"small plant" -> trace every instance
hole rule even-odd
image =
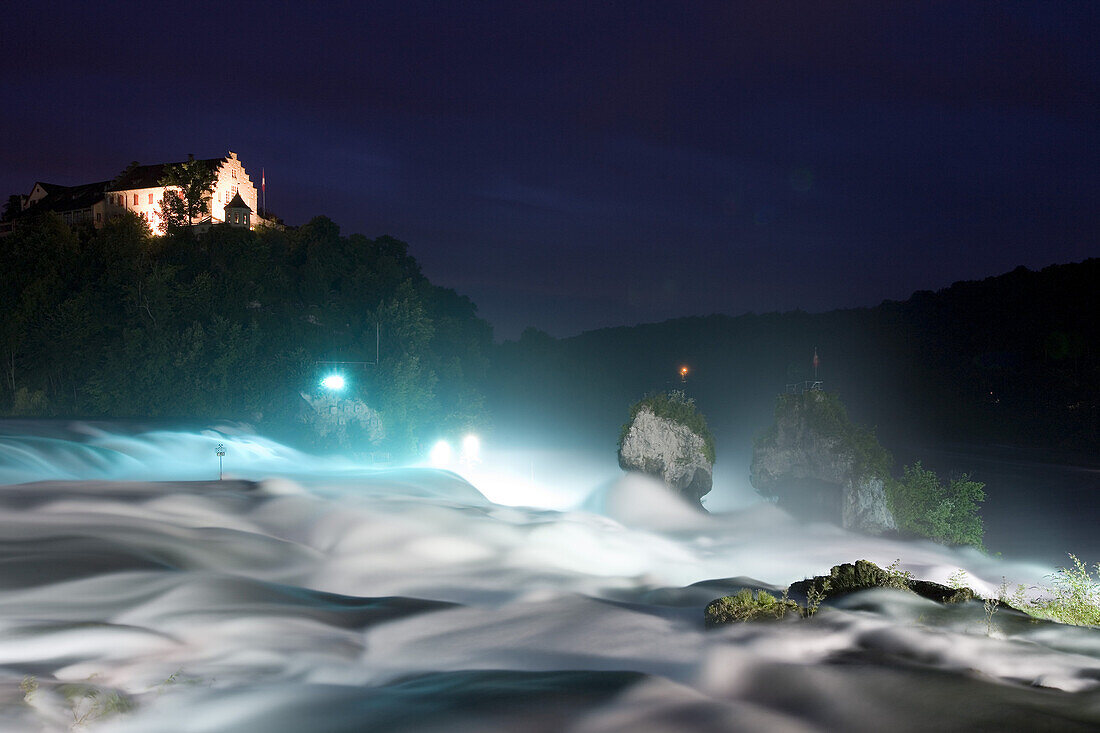
[[[831,588],[831,581],[827,578],[822,578],[820,582],[814,582],[807,592],[807,602],[806,607],[807,615],[811,617],[816,614],[822,601],[827,597],[827,593]]]
[[[1001,605],[1007,605],[1007,580],[1002,576],[1002,582],[1000,587],[996,596],[991,596],[984,599],[984,609],[986,617],[986,630],[987,636],[991,636],[994,630],[993,617]]]
[[[132,710],[135,706],[130,698],[115,690],[104,690],[92,684],[66,684],[58,688],[72,709],[74,727],[84,726],[89,723]]]
[[[987,635],[992,635],[993,625],[993,617],[997,610],[1000,603],[999,599],[994,597],[990,597],[985,599],[984,600],[984,609],[986,617],[986,631]]]
[[[884,568],[888,578],[888,586],[902,590],[909,590],[913,579],[910,571],[904,571],[900,570],[900,558],[896,558],[894,562]]]
[[[1100,625],[1100,584],[1093,580],[1086,565],[1073,554],[1068,554],[1074,564],[1072,568],[1061,567],[1052,577],[1055,588],[1051,588],[1052,598],[1037,600],[1033,605],[1039,615],[1064,623],[1076,625]],[[1095,568],[1100,578],[1100,563]]]
[[[1017,585],[1011,599],[1011,606],[1019,610],[1027,612],[1028,606],[1030,605],[1026,596],[1025,587],[1021,584],[1017,584]]]
[[[20,690],[23,692],[25,701],[30,703],[39,686],[37,679],[33,676],[28,675],[24,676],[20,684]]]
[[[951,574],[948,578],[948,586],[955,590],[961,590],[969,588],[967,581],[967,572],[960,568]]]

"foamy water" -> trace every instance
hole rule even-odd
[[[1005,609],[988,618],[980,602],[953,609],[887,590],[857,594],[805,621],[703,630],[702,613],[707,602],[743,586],[777,587],[861,557],[886,565],[897,558],[914,576],[943,582],[961,568],[974,588],[990,595],[1004,582],[1034,590],[1054,568],[1002,561],[971,551],[856,536],[827,525],[801,525],[769,503],[711,516],[698,515],[649,481],[564,456],[509,456],[510,471],[495,470],[491,458],[461,475],[424,468],[373,470],[347,459],[310,456],[247,433],[163,431],[136,435],[80,427],[75,437],[0,436],[0,606],[0,723],[10,730],[209,731],[510,730],[856,730],[1093,729],[1100,724],[1100,633],[1030,620]],[[225,443],[230,480],[217,482],[213,445]]]

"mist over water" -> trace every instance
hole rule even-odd
[[[1100,640],[1094,630],[1034,622],[1005,608],[988,618],[980,602],[950,609],[904,594],[876,590],[849,596],[808,621],[702,629],[705,604],[740,587],[776,588],[862,557],[886,566],[896,559],[916,577],[942,582],[962,568],[976,591],[995,595],[1002,582],[1036,592],[1054,566],[913,542],[860,537],[826,524],[801,525],[731,476],[717,475],[711,515],[698,514],[645,478],[622,475],[611,458],[546,446],[487,448],[481,462],[447,471],[424,467],[376,468],[348,457],[309,455],[241,429],[127,431],[105,425],[52,426],[25,421],[0,434],[0,709],[0,723],[12,730],[69,730],[74,724],[107,731],[613,730],[856,730],[1091,729],[1100,724]],[[225,444],[225,481],[217,481],[216,444]],[[132,709],[111,715],[107,699],[125,700]]]

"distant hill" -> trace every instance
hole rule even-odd
[[[1100,326],[1095,317],[1096,286],[1100,281],[1100,258],[1033,271],[1024,268],[980,281],[960,282],[936,292],[920,291],[904,302],[886,301],[876,307],[812,314],[800,312],[681,318],[654,324],[596,330],[560,340],[530,328],[518,340],[495,346],[489,402],[500,428],[515,432],[536,424],[546,432],[613,445],[628,406],[649,389],[683,388],[696,399],[718,438],[719,452],[747,454],[753,434],[769,425],[776,395],[789,384],[810,378],[815,347],[821,360],[818,374],[828,390],[839,393],[857,422],[876,427],[883,443],[892,448],[915,442],[993,442],[1093,452],[1100,447]],[[691,368],[686,381],[680,384],[679,366]]]

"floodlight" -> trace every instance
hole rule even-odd
[[[329,390],[336,391],[342,391],[346,385],[344,378],[341,375],[335,374],[324,377],[321,382],[321,386]]]
[[[473,434],[469,434],[464,437],[462,444],[461,457],[463,462],[470,464],[478,462],[480,458],[480,440],[478,436]]]
[[[432,466],[436,468],[447,468],[451,464],[452,458],[452,449],[449,443],[444,440],[439,440],[432,448],[429,454],[429,461]]]

